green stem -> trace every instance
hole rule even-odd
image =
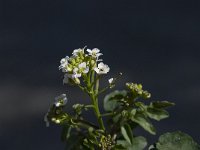
[[[84,92],[85,92],[85,88],[78,84],[77,84],[80,89]]]
[[[97,118],[98,123],[100,127],[100,129],[105,130],[104,124],[103,123],[103,119],[102,119],[98,104],[98,98],[94,96],[93,95],[92,100],[94,107],[94,111]]]
[[[94,83],[95,71],[92,70],[91,75],[91,82],[93,88]]]
[[[104,124],[101,115],[99,108],[98,100],[99,84],[99,76],[97,75],[95,79],[95,72],[93,71],[90,73],[89,74],[87,78],[85,77],[84,79],[86,83],[87,88],[86,89],[80,85],[78,85],[81,90],[87,92],[90,97],[91,98],[94,111],[97,118],[97,119],[100,129],[105,130]],[[95,84],[95,89],[94,87]]]
[[[113,113],[109,113],[101,114],[101,117],[111,116],[115,114],[112,112]]]
[[[95,95],[97,95],[99,90],[99,77],[97,76],[96,84],[95,91]]]
[[[80,120],[76,119],[78,120],[74,120],[78,122],[76,123],[80,126],[87,128],[90,127],[94,127],[92,128],[98,129],[98,127],[89,122],[82,120]]]
[[[102,94],[104,92],[110,88],[108,87],[107,87],[103,89],[98,92],[98,95]]]
[[[94,107],[94,111],[97,118],[98,123],[100,127],[100,129],[105,130],[105,129],[102,117],[101,116],[100,110],[99,109],[98,100],[97,93],[98,95],[99,83],[99,79],[97,75],[96,85],[95,90],[94,89],[91,97]]]

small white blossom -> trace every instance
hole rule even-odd
[[[93,48],[95,49],[90,50],[92,49],[87,49],[87,51],[89,54],[91,56],[95,58],[97,58],[98,61],[99,56],[104,55],[102,53],[98,53],[101,51],[97,48]],[[101,61],[100,59],[99,61]]]
[[[108,80],[109,84],[113,84],[114,79],[112,78],[111,78]]]
[[[56,107],[64,106],[67,102],[67,99],[66,94],[61,94],[60,96],[56,97],[55,98],[55,103],[54,103]]]
[[[107,74],[109,72],[110,68],[109,69],[108,65],[105,64],[101,62],[101,63],[98,64],[98,67],[94,68],[94,70],[95,70],[97,74]]]
[[[63,71],[63,72],[67,72],[67,70],[65,68],[67,67],[69,58],[67,55],[66,57],[61,59],[60,62],[59,70],[60,69],[64,70]]]
[[[76,49],[71,53],[75,56],[79,56],[77,55],[82,52],[84,53],[84,49],[82,49],[78,48],[80,49]]]
[[[89,72],[89,67],[86,66],[86,62],[81,62],[83,63],[79,64],[79,66],[78,66],[81,71],[86,74],[87,73]]]
[[[81,77],[81,73],[78,73],[79,69],[78,68],[74,68],[73,71],[72,78],[77,78]]]

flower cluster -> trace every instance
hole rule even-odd
[[[151,97],[151,94],[149,92],[142,89],[142,85],[140,84],[130,83],[126,83],[127,88],[131,91],[134,96],[140,96],[145,99],[147,99]]]
[[[100,142],[99,146],[100,146],[102,150],[109,150],[113,149],[113,148],[115,145],[115,141],[116,135],[113,136],[115,137],[111,137],[111,135],[107,135],[109,136],[102,136]]]
[[[67,100],[66,94],[62,94],[60,95],[56,97],[55,96],[55,101],[51,107],[45,115],[44,118],[45,123],[48,128],[50,123],[49,122],[50,120],[58,124],[60,123],[60,119],[57,119],[54,117],[52,117],[52,108],[59,109],[60,107],[64,107],[67,103],[68,99]],[[53,115],[54,116],[54,112]]]
[[[61,59],[59,69],[62,69],[62,72],[65,73],[63,82],[66,83],[71,82],[76,84],[80,84],[80,77],[86,78],[87,74],[91,72],[91,71],[95,71],[96,73],[100,75],[102,74],[106,74],[108,73],[110,69],[107,65],[102,62],[98,63],[100,61],[102,61],[103,60],[98,58],[102,55],[103,55],[100,51],[99,49],[95,48],[91,50],[92,49],[86,49],[87,53],[85,53],[85,48],[78,48],[80,49],[76,49],[72,52],[72,56],[71,57],[67,56],[66,57]]]

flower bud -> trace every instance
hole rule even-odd
[[[55,123],[60,124],[60,120],[58,118],[57,120],[56,118]]]
[[[83,54],[82,56],[81,54],[80,59],[83,60],[84,58]]]
[[[80,57],[76,57],[75,59],[76,63],[79,63],[81,61]]]
[[[72,65],[70,64],[68,64],[66,68],[68,72],[71,72],[72,70]]]
[[[93,60],[91,60],[90,63],[93,68],[96,64],[97,63]]]
[[[147,99],[151,97],[151,94],[147,91],[143,91],[142,96],[143,94],[143,98]]]
[[[79,78],[75,78],[74,81],[76,84],[80,84],[80,82]]]
[[[76,63],[75,59],[71,58],[73,59],[70,59],[72,65],[74,65]]]

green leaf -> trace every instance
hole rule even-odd
[[[170,107],[175,105],[176,104],[171,102],[165,101],[153,101],[155,102],[151,102],[150,105],[151,107],[156,108],[160,108],[158,109]]]
[[[124,149],[129,150],[130,149],[132,145],[128,142],[125,140],[117,140],[117,145],[121,145]]]
[[[131,117],[132,116],[136,116],[135,115],[137,111],[136,109],[132,109],[130,112]]]
[[[170,133],[169,132],[164,134],[159,137],[159,141],[156,144],[156,148],[159,150],[200,150],[200,146],[195,142],[194,141],[188,134],[178,131]]]
[[[150,133],[154,135],[156,134],[156,131],[154,127],[151,123],[145,116],[145,115],[138,113],[133,117],[131,119],[132,121],[137,123],[144,129]]]
[[[162,109],[160,109],[148,107],[146,113],[148,116],[149,117],[155,120],[160,121],[162,119],[168,118],[169,116],[168,112]]]
[[[140,136],[138,137],[133,138],[133,141],[131,145],[129,142],[128,142],[124,140],[119,140],[117,141],[117,145],[122,145],[120,146],[124,147],[125,150],[142,150],[146,147],[147,143],[146,139],[144,137]],[[122,147],[121,149],[123,149]]]
[[[120,91],[116,90],[117,91],[112,92],[109,94],[105,96],[104,101],[104,107],[105,111],[111,111],[115,110],[118,106],[120,106],[121,103],[119,101],[123,99],[127,94],[127,91],[123,90],[124,91]]]
[[[139,137],[135,137],[133,140],[133,143],[132,144],[134,149],[137,150],[142,150],[146,147],[147,143],[146,139],[144,137],[140,136],[137,136]]]
[[[125,124],[125,125],[121,127],[121,132],[126,141],[130,144],[132,144],[133,138],[132,131],[129,125],[127,124]]]

